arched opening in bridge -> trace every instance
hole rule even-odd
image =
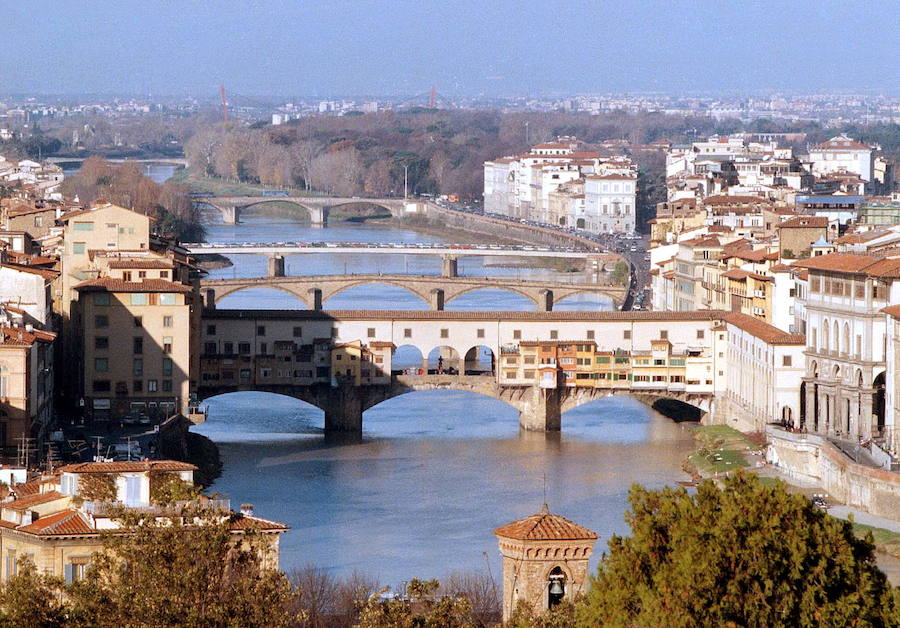
[[[610,394],[604,397],[595,397],[563,412],[561,434],[565,437],[592,439],[599,438],[611,444],[634,444],[651,442],[668,443],[675,441],[689,440],[679,424],[661,413],[657,412],[648,404],[628,394]]]
[[[308,309],[307,304],[294,294],[279,289],[267,287],[254,287],[233,292],[223,297],[216,302],[216,309],[238,309],[291,310],[299,310]]]
[[[485,345],[479,345],[471,348],[466,352],[464,360],[464,374],[476,376],[494,376],[496,371],[496,357],[491,348]]]
[[[468,291],[454,298],[446,303],[445,310],[458,311],[493,311],[497,310],[512,311],[537,311],[537,306],[533,300],[523,295],[511,290],[488,288]]]
[[[426,367],[424,357],[420,349],[416,346],[407,344],[399,346],[394,349],[391,362],[393,375],[414,375],[423,374]]]
[[[578,293],[559,300],[554,305],[554,311],[612,311],[616,309],[614,304],[611,298],[605,295],[597,293]]]
[[[283,440],[306,435],[321,435],[324,427],[324,414],[322,410],[306,402],[294,397],[277,393],[257,391],[224,392],[207,398],[200,404],[207,409],[206,422],[190,429],[218,443]]]
[[[426,302],[408,289],[390,284],[373,282],[351,286],[333,295],[325,301],[325,308],[336,310],[412,310],[419,311],[429,309]]]
[[[676,422],[699,422],[706,413],[706,411],[692,404],[680,400],[669,398],[662,398],[652,402],[651,408]]]
[[[387,219],[392,218],[392,214],[389,209],[381,205],[365,202],[359,202],[355,203],[347,203],[330,207],[328,210],[328,218],[329,222],[364,222],[371,219]]]
[[[312,222],[312,215],[309,209],[299,204],[275,197],[271,200],[262,201],[249,205],[240,208],[241,221],[245,222],[249,220],[256,222],[269,221],[276,222],[278,218],[307,223]]]
[[[460,361],[460,355],[458,351],[452,347],[448,346],[438,346],[431,350],[428,355],[428,370],[429,374],[448,374],[452,375],[460,373],[462,365]]]
[[[518,410],[501,400],[472,391],[442,388],[427,390],[417,390],[402,394],[375,405],[364,413],[363,429],[366,437],[413,437],[417,438],[446,437],[481,439],[516,437],[520,432]]]

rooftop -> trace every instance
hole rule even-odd
[[[544,540],[595,540],[600,537],[597,533],[559,515],[550,513],[545,503],[541,512],[496,528],[493,532],[497,536],[521,540],[539,541]]]
[[[772,345],[805,345],[805,335],[788,333],[776,327],[749,315],[733,312],[725,315],[724,319],[726,323],[731,324]]]
[[[90,462],[70,464],[59,468],[58,471],[68,473],[115,473],[149,471],[194,471],[198,468],[193,464],[170,460],[146,460],[141,461],[99,462]]]

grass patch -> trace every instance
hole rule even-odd
[[[687,470],[705,475],[727,472],[739,468],[749,466],[744,457],[744,453],[757,447],[740,432],[730,427],[722,425],[698,426],[694,432],[694,436],[698,443],[698,449],[688,456],[686,466]]]
[[[280,186],[236,182],[218,178],[202,176],[192,168],[180,168],[176,172],[171,181],[187,185],[194,191],[208,192],[217,196],[256,196],[265,190],[278,190]],[[316,196],[320,193],[298,189],[293,189],[288,192],[293,196]]]
[[[900,558],[900,533],[885,529],[858,523],[852,522],[853,531],[856,536],[860,538],[871,532],[875,545],[878,550],[896,557]]]

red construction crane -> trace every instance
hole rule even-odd
[[[225,92],[224,84],[220,84],[220,92],[223,115],[224,122],[228,122],[228,110],[226,97]]]

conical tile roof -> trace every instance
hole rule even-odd
[[[599,538],[598,534],[589,529],[559,515],[550,513],[545,503],[540,513],[521,519],[499,527],[492,532],[498,536],[520,540],[538,541],[547,540],[594,540]]]

